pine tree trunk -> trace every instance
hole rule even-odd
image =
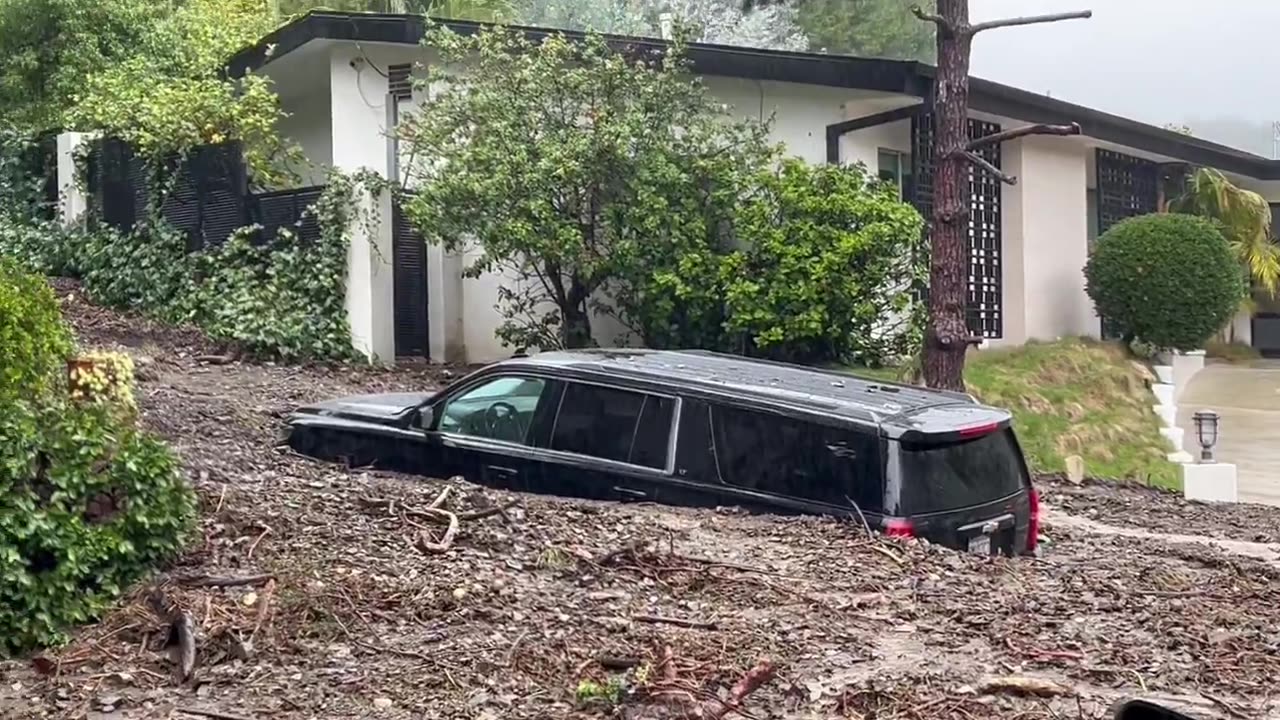
[[[939,28],[937,35],[938,65],[934,106],[936,166],[934,180],[934,198],[931,234],[931,258],[929,296],[929,321],[925,337],[923,372],[928,387],[956,390],[964,390],[963,370],[969,335],[965,315],[968,254],[969,199],[968,164],[961,154],[968,142],[967,119],[969,84],[968,79],[971,37],[967,32],[951,33]],[[960,27],[968,27],[968,0],[938,0],[938,14]]]

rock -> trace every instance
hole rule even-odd
[[[393,706],[393,702],[390,698],[380,697],[373,700],[373,705],[376,709],[383,710],[389,709]]]
[[[1069,482],[1078,485],[1082,484],[1085,478],[1085,464],[1083,458],[1077,455],[1072,455],[1065,459],[1067,478]]]

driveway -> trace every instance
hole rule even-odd
[[[1195,377],[1178,403],[1179,425],[1185,429],[1185,446],[1195,456],[1199,452],[1192,415],[1200,409],[1212,409],[1222,416],[1217,456],[1223,461],[1237,464],[1239,473],[1240,501],[1280,505],[1280,362],[1268,361],[1248,367],[1215,364],[1207,367]]]

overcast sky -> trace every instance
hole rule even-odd
[[[1037,26],[998,29],[979,35],[974,44],[971,74],[1154,124],[1189,123],[1197,135],[1208,136],[1216,118],[1230,118],[1257,123],[1257,133],[1236,128],[1233,134],[1261,135],[1258,145],[1270,148],[1269,123],[1280,119],[1280,0],[970,0],[973,21],[1015,16],[1090,9],[1094,18]],[[1242,139],[1213,137],[1217,140],[1243,145]]]

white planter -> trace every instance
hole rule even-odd
[[[1173,384],[1174,380],[1174,370],[1172,365],[1163,364],[1153,366],[1153,370],[1161,384]]]
[[[1189,500],[1216,502],[1238,502],[1238,488],[1237,469],[1234,464],[1219,463],[1207,464],[1192,464],[1183,465],[1184,496]]]

